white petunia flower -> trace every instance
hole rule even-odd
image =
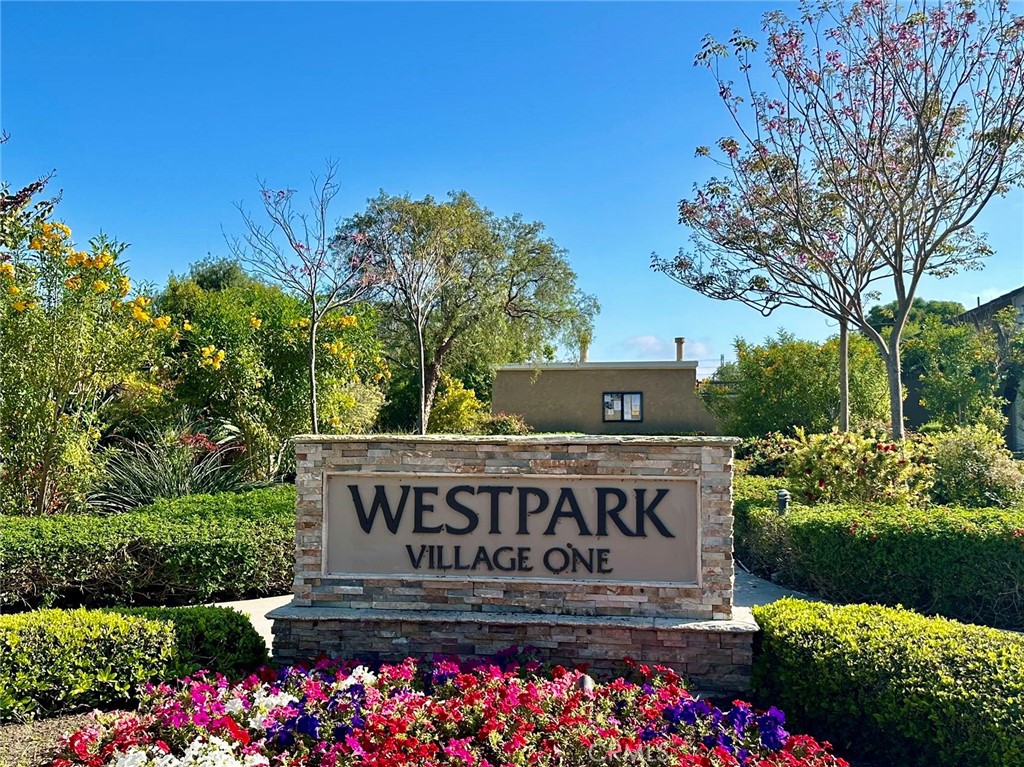
[[[125,753],[118,754],[114,767],[143,767],[149,763],[149,756],[144,749],[136,747]]]
[[[186,749],[182,763],[182,767],[243,767],[237,759],[230,744],[222,739],[215,736],[210,736],[209,740],[197,739]]]
[[[225,712],[228,714],[235,714],[243,711],[243,705],[241,700],[237,698],[231,698],[225,705]]]
[[[378,676],[364,666],[357,666],[352,671],[350,675],[339,683],[338,687],[342,690],[356,684],[360,684],[364,686],[373,686]]]

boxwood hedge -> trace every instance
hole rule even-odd
[[[943,766],[1000,767],[1024,764],[1024,637],[1014,633],[937,618],[929,618],[901,609],[861,605],[835,606],[787,599],[753,610],[762,631],[755,650],[754,682],[756,695],[783,708],[795,726],[831,741],[839,752],[858,753],[884,764]]]
[[[1001,628],[1024,630],[1024,509],[969,509],[939,506],[922,509],[887,506],[821,505],[810,507],[795,504],[780,518],[775,509],[774,492],[780,481],[746,479],[737,485],[737,499],[734,505],[737,559],[751,569],[791,587],[843,603],[864,602],[906,606],[918,611]]]
[[[295,490],[289,485],[243,493],[193,496],[160,502],[120,515],[64,515],[49,517],[0,517],[0,607],[6,611],[55,606],[178,605],[288,593],[292,580]]]
[[[225,608],[197,607],[193,608],[154,608],[139,610],[68,610],[50,609],[0,616],[0,722],[22,720],[95,707],[110,707],[131,702],[142,682],[173,679],[203,669],[238,677],[267,662],[266,646],[246,616]]]

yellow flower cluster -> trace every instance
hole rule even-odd
[[[66,264],[71,267],[83,266],[89,268],[103,269],[113,264],[114,258],[110,253],[103,251],[95,256],[89,256],[85,251],[75,251],[69,248]]]
[[[73,276],[67,279],[66,279],[64,283],[66,288],[72,291],[76,291],[81,288],[82,282],[79,276]]]
[[[132,310],[132,314],[133,318],[141,323],[147,324],[152,320],[151,314],[145,310],[151,305],[151,299],[144,296],[139,296],[130,303]]]
[[[36,251],[53,250],[55,249],[59,255],[62,243],[70,237],[72,231],[65,224],[57,222],[43,222],[40,227],[39,233],[31,238],[29,244],[29,248]]]
[[[7,277],[5,278],[13,279],[15,274],[14,264],[5,262],[0,264],[0,276]]]
[[[253,316],[249,318],[249,324],[255,329],[261,328],[262,324],[262,319]]]
[[[38,306],[38,302],[34,301],[15,300],[11,305],[14,310],[20,313],[25,311],[28,309],[32,309]]]
[[[304,317],[297,320],[291,322],[289,326],[292,328],[308,328],[311,324],[309,319]]]
[[[121,297],[127,296],[131,289],[131,280],[126,276],[123,275],[117,278],[117,286]]]
[[[358,318],[354,315],[346,315],[340,317],[334,318],[329,324],[330,327],[339,328],[343,328],[358,327]]]
[[[12,297],[18,295],[23,291],[17,286],[12,284],[8,286],[7,290],[7,294]]]
[[[209,345],[201,348],[202,357],[201,366],[206,367],[210,367],[214,369],[220,369],[226,355],[224,349],[218,349],[213,345]]]
[[[193,328],[192,324],[189,321],[185,320],[182,327],[184,331],[191,331]]]
[[[329,354],[341,360],[346,362],[349,367],[355,367],[355,352],[347,348],[343,342],[337,340],[327,343],[323,343],[322,346]]]
[[[171,319],[169,316],[161,316],[153,319],[153,324],[156,329],[161,330],[167,329],[170,325]]]
[[[97,293],[103,293],[110,289],[110,284],[103,280],[95,280],[92,284],[92,290]]]

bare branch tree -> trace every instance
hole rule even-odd
[[[317,383],[317,339],[320,325],[329,314],[362,298],[374,282],[374,277],[366,262],[354,256],[343,256],[329,244],[335,224],[329,220],[329,207],[340,188],[336,181],[337,163],[329,160],[324,175],[312,177],[312,193],[309,198],[309,211],[297,211],[294,205],[295,189],[272,189],[262,179],[258,182],[264,212],[269,223],[261,223],[240,204],[236,204],[246,229],[242,236],[226,237],[231,253],[257,276],[302,298],[308,309],[308,340],[310,401],[309,405],[312,433],[319,433]]]

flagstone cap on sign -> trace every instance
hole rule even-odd
[[[385,442],[395,444],[436,443],[497,444],[521,445],[542,444],[588,445],[600,444],[702,446],[734,447],[742,441],[739,437],[721,436],[672,436],[565,434],[542,434],[498,436],[481,435],[441,434],[415,435],[407,434],[368,434],[358,435],[306,434],[293,437],[295,443],[350,443]]]

